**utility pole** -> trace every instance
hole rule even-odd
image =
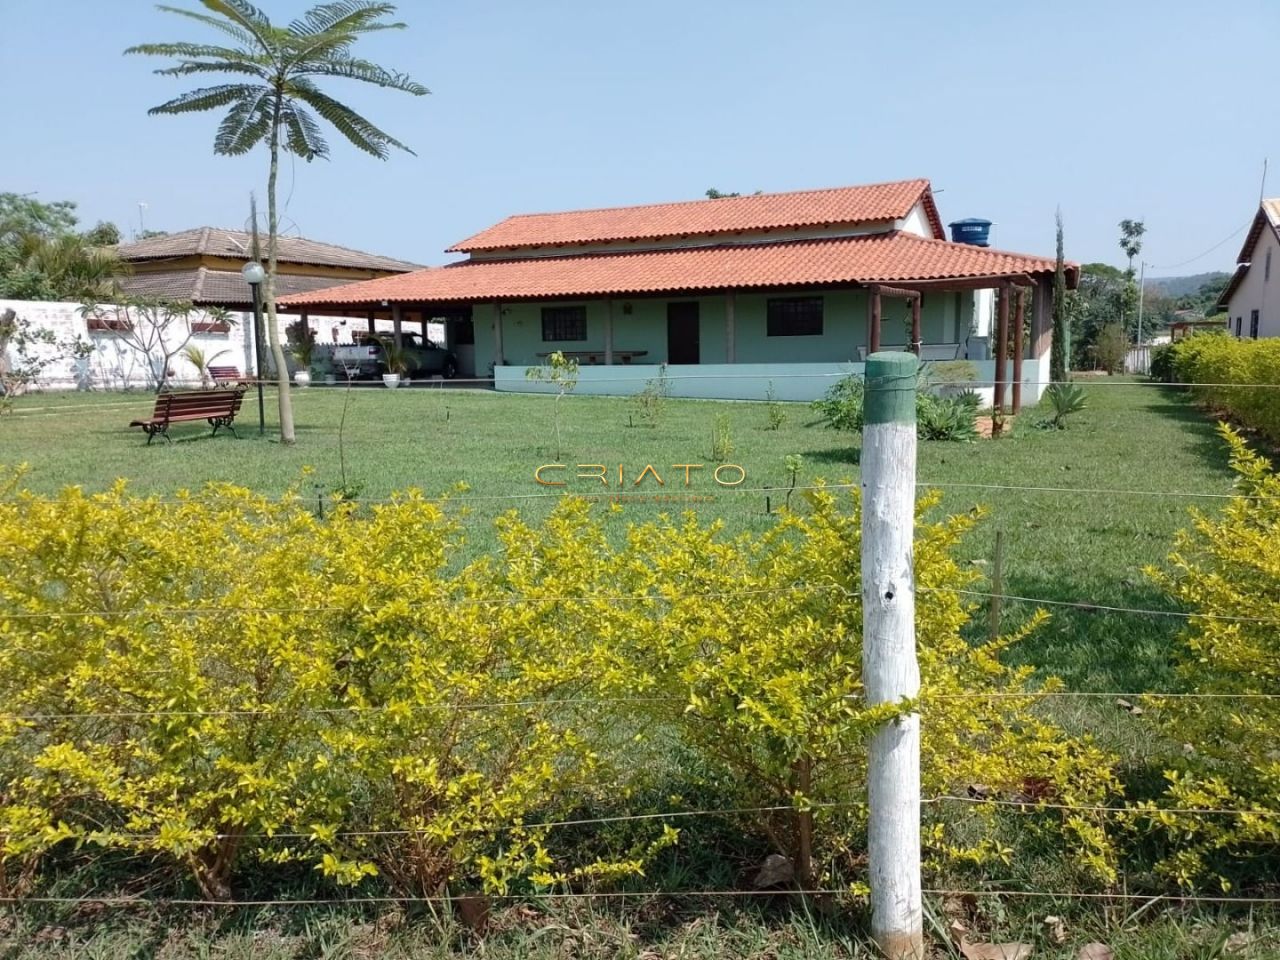
[[[1140,260],[1139,295],[1139,301],[1137,315],[1137,346],[1141,347],[1143,343],[1143,317],[1145,293],[1145,260]]]
[[[866,394],[861,464],[862,516],[861,562],[863,617],[863,677],[866,705],[897,704],[918,697],[920,683],[915,644],[915,592],[913,547],[917,441],[915,406],[918,358],[912,353],[885,352],[869,355],[866,365]],[[868,845],[872,935],[888,960],[920,960],[924,959],[920,847],[921,784],[920,779],[920,714],[911,711],[885,723],[872,735],[868,758]]]

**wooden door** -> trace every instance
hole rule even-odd
[[[669,302],[667,308],[667,337],[668,343],[667,362],[671,364],[698,364],[700,360],[700,320],[699,303],[695,301]]]

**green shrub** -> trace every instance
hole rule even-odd
[[[1124,372],[1125,361],[1130,345],[1129,337],[1120,323],[1106,325],[1099,333],[1093,348],[1094,358],[1099,368],[1111,374]]]
[[[91,497],[72,487],[49,502],[0,484],[0,697],[7,712],[0,722],[0,884],[10,896],[30,885],[42,855],[65,841],[124,852],[186,874],[209,899],[230,897],[238,869],[254,862],[310,864],[340,884],[377,874],[405,895],[435,895],[444,881],[499,891],[517,882],[551,882],[561,861],[548,852],[548,830],[515,825],[557,817],[601,794],[604,756],[586,737],[607,734],[607,716],[538,705],[571,689],[606,697],[619,673],[613,637],[589,628],[595,606],[536,602],[539,596],[590,594],[600,530],[587,522],[583,501],[568,503],[536,533],[510,517],[500,524],[501,552],[458,569],[446,569],[462,535],[438,505],[411,494],[366,510],[337,501],[322,522],[297,498],[274,501],[231,486],[215,485],[174,505],[115,490]],[[606,862],[564,868],[577,876],[631,868]]]
[[[776,388],[771,380],[766,391],[766,402],[767,416],[766,429],[773,431],[779,430],[787,422],[787,414],[785,408],[778,402]]]
[[[916,401],[917,429],[919,438],[925,440],[967,441],[977,439],[976,417],[979,404],[978,396],[971,391],[945,395],[935,395],[931,390],[927,377],[922,373],[918,387]],[[829,389],[824,397],[811,403],[811,407],[818,412],[828,428],[849,431],[861,431],[863,425],[865,397],[865,381],[861,376],[851,375],[840,380]]]
[[[936,396],[922,389],[916,396],[917,435],[922,440],[935,440],[961,442],[976,440],[979,435],[975,424],[980,401],[977,394],[971,391],[949,396]]]
[[[96,496],[71,487],[48,501],[24,494],[14,481],[0,486],[0,897],[26,893],[51,849],[78,846],[79,863],[111,849],[141,870],[187,876],[206,898],[230,898],[247,870],[262,878],[264,864],[299,864],[345,886],[374,878],[404,896],[436,895],[442,889],[530,892],[635,874],[677,834],[655,817],[629,849],[604,853],[541,824],[626,800],[652,784],[650,766],[635,759],[650,731],[677,738],[738,806],[782,806],[759,823],[781,852],[799,855],[801,829],[813,828],[813,875],[857,876],[863,847],[866,734],[902,708],[862,704],[859,498],[819,490],[768,530],[730,539],[692,514],[637,526],[614,543],[586,498],[566,498],[535,526],[510,513],[498,521],[498,549],[466,565],[454,562],[465,528],[415,492],[364,507],[335,501],[322,520],[296,495],[276,501],[224,484],[168,501],[130,495],[123,484]],[[1000,659],[1025,630],[977,645],[962,637],[977,572],[956,558],[972,519],[918,524],[914,556],[924,716],[923,773],[926,793],[958,792],[977,781],[1010,798],[1035,785],[1035,798],[1066,803],[1100,803],[1114,790],[1111,759],[1085,739],[1072,738],[1036,713],[1031,667],[1008,667]],[[934,863],[1012,864],[1014,854],[992,807],[931,825],[925,840]],[[1095,820],[1045,808],[1024,817],[1069,846],[1086,875],[1108,879],[1113,871],[1108,836]],[[792,454],[785,469],[797,479],[803,462]],[[690,793],[707,784],[682,769]],[[921,498],[920,518],[930,514],[938,499]]]
[[[865,381],[860,375],[851,375],[841,379],[829,388],[824,397],[812,402],[811,408],[820,414],[827,427],[843,431],[861,431],[863,424],[865,393]]]
[[[670,383],[667,373],[666,364],[659,366],[659,375],[646,381],[644,388],[633,397],[632,404],[641,423],[646,426],[655,427],[659,424],[670,392],[669,387]]]
[[[1175,382],[1176,374],[1174,362],[1176,344],[1172,343],[1158,344],[1151,348],[1149,367],[1149,374],[1153,379],[1168,383]]]
[[[1041,424],[1046,427],[1056,429],[1065,429],[1067,418],[1087,408],[1087,398],[1085,392],[1077,383],[1053,383],[1046,389],[1045,394],[1053,410],[1053,415]]]
[[[711,447],[711,458],[717,462],[727,462],[734,452],[735,446],[732,434],[731,420],[728,414],[717,414],[714,418],[712,426]]]
[[[1151,571],[1152,576],[1193,612],[1178,652],[1178,670],[1189,691],[1214,695],[1207,699],[1156,699],[1162,730],[1172,743],[1186,744],[1180,763],[1166,773],[1168,784],[1165,807],[1186,809],[1226,809],[1262,811],[1256,815],[1179,815],[1160,812],[1147,804],[1148,822],[1179,848],[1161,864],[1161,871],[1186,887],[1212,877],[1222,889],[1231,889],[1241,863],[1280,857],[1280,762],[1276,749],[1280,718],[1280,577],[1280,477],[1266,460],[1249,450],[1240,435],[1224,425],[1219,430],[1229,446],[1239,492],[1221,515],[1195,514],[1192,528],[1178,535],[1169,571]],[[1240,699],[1236,695],[1260,695],[1276,699]]]
[[[1177,382],[1197,384],[1192,389],[1193,396],[1201,403],[1246,428],[1260,432],[1272,443],[1280,443],[1280,387],[1273,386],[1280,383],[1280,339],[1241,340],[1223,333],[1205,333],[1182,339],[1173,348],[1173,366]]]
[[[949,385],[963,387],[969,387],[976,383],[979,375],[977,366],[969,360],[953,360],[949,361],[928,361],[921,365],[921,376],[931,385]]]
[[[780,853],[795,858],[799,870],[832,885],[859,875],[864,842],[866,747],[868,732],[899,711],[896,707],[867,707],[862,700],[862,605],[859,573],[860,519],[858,496],[820,490],[805,493],[809,510],[785,514],[774,528],[760,536],[724,537],[719,523],[703,524],[694,516],[633,529],[631,564],[607,563],[633,577],[625,593],[667,593],[670,584],[683,584],[657,616],[635,619],[629,630],[642,676],[653,676],[673,702],[660,708],[664,725],[673,725],[720,784],[731,784],[742,807],[798,806],[760,815],[759,827]],[[1086,740],[1072,738],[1035,714],[1034,697],[1018,698],[1034,669],[1004,666],[1001,654],[1024,635],[1019,630],[991,642],[972,644],[960,634],[973,609],[955,589],[972,588],[978,574],[956,559],[958,544],[974,521],[964,516],[937,523],[918,521],[915,545],[917,635],[923,686],[923,782],[925,795],[962,791],[975,781],[1011,795],[1039,782],[1045,797],[1094,803],[1114,789],[1110,759]],[[940,820],[927,831],[928,854],[937,862],[981,864],[987,876],[1014,853],[999,841],[993,808],[977,808],[954,835]],[[1051,816],[1036,820],[1071,848],[1086,875],[1111,876],[1109,842],[1094,818]],[[813,828],[813,869],[804,871],[802,835],[807,819]],[[965,692],[995,688],[1009,695],[997,698],[967,697]],[[922,498],[918,513],[923,518],[937,503],[937,496]],[[693,587],[715,598],[687,596]],[[818,805],[806,814],[804,800]]]

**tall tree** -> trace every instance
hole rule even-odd
[[[1056,260],[1053,293],[1053,329],[1051,345],[1051,381],[1064,382],[1069,379],[1070,333],[1067,312],[1067,295],[1065,277],[1064,238],[1064,226],[1060,208],[1056,214]]]
[[[1122,328],[1126,327],[1130,313],[1137,310],[1140,296],[1132,262],[1142,249],[1142,239],[1146,229],[1143,221],[1125,218],[1119,224],[1121,235],[1119,244],[1127,259],[1126,281],[1122,293],[1120,319]]]
[[[112,246],[120,244],[122,239],[119,227],[114,223],[107,221],[99,221],[94,227],[84,232],[83,236],[87,242],[95,246]]]
[[[25,300],[70,301],[108,297],[114,292],[116,276],[125,270],[113,250],[105,249],[119,241],[119,233],[113,224],[102,222],[84,233],[77,232],[76,204],[72,201],[41,202],[30,195],[0,192],[0,298]]]
[[[354,80],[419,96],[429,91],[407,76],[352,55],[352,46],[366,34],[407,26],[386,20],[395,13],[396,5],[365,0],[341,0],[319,4],[286,26],[274,25],[266,14],[246,0],[200,0],[207,12],[162,6],[158,9],[194,20],[231,38],[235,46],[187,42],[137,45],[124,52],[176,58],[177,64],[154,71],[164,76],[228,75],[235,81],[196,89],[149,110],[150,114],[177,114],[227,109],[214,141],[215,154],[240,156],[265,143],[270,157],[268,184],[268,261],[263,293],[268,313],[267,330],[278,379],[281,440],[291,444],[295,438],[287,370],[278,328],[275,295],[278,237],[277,180],[281,149],[309,161],[330,155],[317,118],[323,119],[360,150],[385,160],[393,148],[413,152],[350,107],[319,90],[317,77]]]
[[[15,242],[19,238],[33,234],[51,237],[72,232],[77,222],[75,201],[56,201],[45,203],[35,199],[32,195],[3,192],[0,196],[0,244]]]
[[[1142,248],[1142,238],[1146,230],[1144,222],[1140,220],[1126,219],[1119,222],[1121,233],[1119,244],[1127,259],[1129,273],[1133,274],[1133,260],[1140,252]]]

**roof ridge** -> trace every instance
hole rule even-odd
[[[971,248],[994,254],[1044,260],[1055,260],[1055,257],[1036,255],[1007,249],[988,246],[979,246],[975,244],[967,244],[943,238],[929,237],[910,232],[898,230],[892,232],[912,240],[963,248]],[[1076,262],[1065,258],[1064,264],[1070,265]]]
[[[871,189],[917,183],[931,187],[928,177],[897,179],[873,183],[851,184],[830,187],[806,188],[786,191],[766,192],[713,198],[707,197],[678,200],[658,201],[639,204],[622,204],[609,206],[526,212],[508,215],[502,222],[529,217],[556,216],[568,214],[603,213],[667,206],[738,200],[742,201],[859,189]]]
[[[116,250],[128,253],[132,248],[161,246],[175,241],[195,243],[186,256],[224,256],[223,252],[218,248],[224,240],[238,246],[243,240],[246,256],[248,251],[248,243],[252,235],[250,231],[216,226],[206,225],[166,233],[160,236],[150,237],[116,245]],[[400,257],[379,253],[304,236],[284,235],[278,237],[280,252],[286,253],[291,245],[289,240],[334,252],[407,268],[419,268],[423,264]]]

